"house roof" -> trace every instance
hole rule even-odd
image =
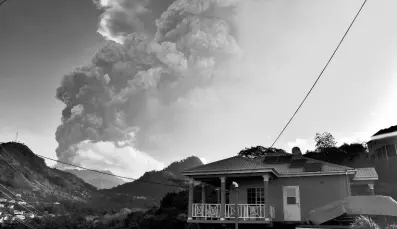
[[[376,136],[390,133],[397,132],[397,125],[393,126],[392,126],[388,128],[382,129],[375,133],[372,137]]]
[[[264,162],[265,157],[254,159],[245,158],[240,156],[236,156],[225,159],[200,166],[190,169],[184,172],[185,175],[204,175],[228,173],[243,173],[266,172],[270,172],[279,177],[300,176],[319,174],[325,175],[332,174],[339,174],[347,172],[354,172],[354,169],[352,168],[329,163],[302,156],[287,154],[283,154],[282,156],[286,155],[290,155],[294,160],[305,159],[307,164],[316,164],[321,166],[321,170],[314,172],[309,172],[305,170],[304,166],[292,167],[290,166],[291,162],[279,163],[281,162],[274,163]]]
[[[378,175],[375,169],[376,168],[370,167],[368,168],[358,168],[356,173],[353,179],[354,180],[378,180]]]

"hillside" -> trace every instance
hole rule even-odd
[[[45,203],[57,201],[65,201],[84,202],[97,192],[96,188],[84,182],[84,181],[72,174],[52,168],[48,167],[43,159],[37,156],[24,144],[12,142],[1,143],[0,152],[0,183],[2,185],[0,189],[3,193],[6,188],[16,193],[20,193],[23,199],[33,202]]]
[[[114,188],[103,191],[109,199],[111,198],[115,201],[118,199],[123,200],[127,199],[134,204],[135,207],[139,206],[140,207],[159,203],[159,201],[167,192],[180,191],[182,188],[174,187],[183,184],[186,177],[181,174],[182,171],[203,164],[201,160],[198,157],[192,156],[178,162],[174,162],[164,169],[160,171],[153,171],[147,172],[142,176],[138,180],[120,185]],[[153,182],[152,184],[145,181]],[[143,197],[146,199],[138,199]],[[161,184],[167,184],[168,186]]]
[[[64,170],[63,171],[71,173],[75,175],[83,180],[87,183],[90,184],[99,189],[109,189],[125,183],[126,182],[117,177],[96,172],[88,170],[68,169]],[[108,174],[114,174],[110,171],[101,171]]]

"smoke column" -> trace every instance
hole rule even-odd
[[[232,62],[241,55],[242,51],[237,43],[237,31],[235,27],[234,17],[238,8],[237,0],[179,0],[166,7],[167,1],[155,1],[99,0],[94,3],[104,11],[100,19],[98,32],[110,41],[95,54],[90,65],[77,68],[72,72],[64,76],[55,96],[66,105],[62,113],[62,124],[57,128],[56,139],[59,145],[56,151],[60,160],[79,164],[90,159],[93,166],[98,167],[105,165],[119,165],[125,158],[118,159],[110,152],[100,154],[101,148],[97,144],[112,143],[113,151],[127,147],[136,153],[142,151],[155,156],[171,151],[162,150],[163,143],[173,138],[179,141],[181,135],[191,123],[192,111],[196,114],[203,108],[214,105],[219,106],[217,99],[229,82],[237,82],[241,79],[232,73]],[[159,15],[152,27],[147,22],[159,8],[152,10],[150,6],[160,2],[166,10]],[[207,103],[210,96],[214,104]],[[228,106],[227,101],[222,101],[223,106]],[[189,156],[195,152],[186,152]],[[199,127],[194,131],[202,131]]]

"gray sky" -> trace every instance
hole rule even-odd
[[[240,70],[242,79],[241,86],[216,87],[220,90],[201,95],[199,101],[205,105],[202,109],[184,113],[182,126],[175,129],[169,140],[162,140],[162,152],[123,152],[120,157],[128,156],[134,166],[150,161],[134,171],[133,175],[139,175],[145,170],[159,167],[172,161],[194,155],[212,161],[235,155],[242,147],[260,144],[266,146],[271,144],[302,100],[337,45],[363,1],[323,0],[301,0],[287,1],[259,0],[244,4],[237,16],[238,41],[246,56],[246,60]],[[90,0],[41,0],[37,1],[8,1],[0,7],[0,103],[2,107],[0,117],[0,141],[14,140],[16,132],[20,133],[20,139],[37,153],[54,158],[56,145],[55,131],[60,122],[63,105],[55,99],[55,91],[62,77],[76,67],[90,62],[93,55],[106,40],[97,32],[100,12]],[[330,131],[340,143],[367,139],[379,129],[396,125],[397,109],[397,70],[395,66],[397,55],[396,0],[369,0],[338,52],[309,98],[276,146],[288,150],[297,144],[304,150],[312,148],[315,132]],[[144,19],[153,21],[164,7],[151,4],[154,16]],[[127,169],[113,172],[132,176]],[[112,154],[112,149],[107,148],[101,154]],[[212,97],[215,92],[219,97]]]

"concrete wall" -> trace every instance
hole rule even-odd
[[[299,186],[300,190],[300,199],[302,220],[305,220],[308,216],[309,211],[313,209],[344,198],[350,195],[350,182],[347,180],[346,175],[337,175],[333,176],[321,176],[307,177],[285,178],[280,178],[269,181],[269,204],[275,206],[276,216],[276,221],[284,221],[283,204],[283,186]],[[256,178],[249,178],[238,181],[239,185],[239,203],[243,204],[247,203],[247,188],[254,187],[264,187],[262,177],[258,177]],[[236,193],[231,190],[230,197],[230,203],[235,203],[236,197]]]

